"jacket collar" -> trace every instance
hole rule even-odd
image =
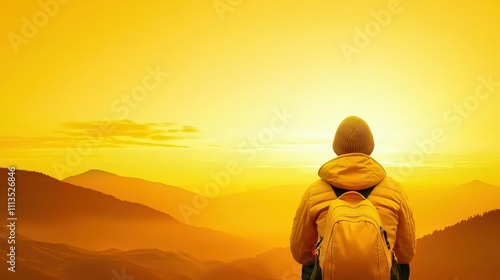
[[[382,181],[386,177],[386,173],[383,167],[379,163],[369,156],[361,153],[352,153],[339,156],[327,162],[319,169],[318,174],[324,181],[338,188],[349,190],[362,190],[376,185]]]

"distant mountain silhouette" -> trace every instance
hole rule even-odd
[[[64,244],[57,244],[45,242],[28,240],[21,237],[17,243],[17,252],[18,258],[15,274],[4,269],[0,270],[0,279],[39,280],[77,280],[100,279],[126,280],[133,279],[162,280],[190,280],[194,279],[201,280],[237,279],[246,280],[271,280],[272,278],[261,277],[251,272],[240,269],[236,267],[231,267],[220,261],[210,261],[197,259],[193,256],[183,253],[164,251],[156,249],[141,249],[126,251],[116,250],[101,252],[90,251]],[[7,253],[6,246],[0,246],[0,254],[4,257]],[[0,237],[0,244],[6,242],[5,237]],[[0,233],[6,232],[6,227],[0,227]]]
[[[242,257],[255,255],[272,248],[266,245],[228,234],[208,229],[186,225],[166,214],[143,205],[119,200],[112,196],[88,189],[63,182],[40,173],[17,170],[16,175],[17,188],[16,193],[17,202],[16,209],[19,219],[17,231],[35,240],[57,243],[65,243],[91,250],[105,250],[111,248],[127,249],[146,248],[157,248],[170,251],[183,251],[202,259],[231,260]],[[7,183],[7,169],[0,168],[0,180]],[[7,201],[7,192],[0,192],[0,201]],[[1,207],[0,213],[5,220],[7,207]]]
[[[491,210],[500,208],[500,187],[494,186],[477,180],[464,184],[460,185],[450,189],[437,188],[430,190],[416,192],[409,197],[415,216],[418,232],[422,235],[431,233],[437,229],[442,229],[446,226],[453,225],[469,217],[486,212]]]
[[[136,178],[120,176],[109,172],[93,169],[81,174],[73,176],[63,179],[63,181],[111,195],[123,200],[140,203],[161,211],[170,215],[179,221],[183,221],[183,216],[179,209],[179,204],[184,203],[191,206],[195,194],[184,189],[159,183]]]
[[[274,279],[299,279],[301,266],[293,260],[290,252],[290,248],[277,248],[261,254],[254,258],[248,258],[236,260],[231,263],[227,266],[236,267],[247,273],[253,273],[262,277],[270,277]],[[221,271],[224,268],[220,268]]]
[[[279,186],[261,190],[252,190],[220,197],[210,198],[210,204],[198,215],[190,216],[190,222],[194,225],[205,227],[257,240],[261,240],[276,246],[287,246],[294,214],[306,186]],[[135,178],[125,177],[100,170],[90,170],[84,173],[66,178],[63,181],[109,194],[124,200],[144,204],[173,216],[180,221],[184,221],[179,209],[179,204],[192,205],[194,193],[179,188]],[[251,223],[241,221],[251,219]]]
[[[417,245],[417,254],[412,264],[412,279],[417,280],[441,280],[445,279],[474,280],[478,279],[485,280],[499,279],[498,272],[498,268],[500,257],[500,242],[498,242],[500,235],[500,210],[496,210],[485,213],[483,216],[477,216],[449,227],[441,231],[437,231],[432,234],[419,239]]]
[[[262,240],[279,247],[283,247],[288,246],[294,216],[302,196],[307,186],[278,186],[259,190],[252,190],[240,193],[217,197],[211,199],[211,206],[197,216],[193,218],[193,223],[200,226],[213,228],[219,230],[254,239]]]

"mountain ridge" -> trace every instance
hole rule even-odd
[[[63,243],[95,251],[109,250],[111,248],[126,250],[141,248],[157,248],[173,251],[185,251],[196,256],[201,259],[211,259],[230,260],[258,254],[272,247],[264,243],[244,238],[231,234],[203,227],[187,225],[162,212],[141,204],[120,200],[110,195],[58,180],[40,172],[16,170],[16,215],[22,218],[23,224],[17,228],[18,234],[23,234],[35,240],[57,243]],[[7,181],[7,174],[6,169],[0,169],[0,180]],[[1,216],[7,217],[7,207],[0,209]],[[0,200],[7,200],[7,192],[1,192]],[[206,240],[213,241],[209,244]]]
[[[112,195],[120,199],[127,201],[140,203],[170,215],[181,222],[185,219],[180,209],[181,204],[191,205],[196,194],[179,187],[168,185],[158,182],[153,182],[139,178],[123,176],[97,169],[92,169],[83,173],[65,178],[62,181]]]

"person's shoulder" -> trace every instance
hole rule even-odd
[[[391,177],[389,176],[387,176],[381,181],[386,184],[390,187],[396,189],[400,189],[402,188],[400,183]]]
[[[322,179],[318,179],[311,184],[309,185],[308,189],[310,193],[316,193],[320,192],[331,191],[332,189],[331,185]]]
[[[319,179],[310,184],[307,191],[309,192],[309,199],[314,203],[319,203],[317,202],[328,200],[335,199],[335,195],[334,193],[331,185],[322,179]]]
[[[387,176],[377,185],[377,188],[389,195],[391,196],[398,197],[403,193],[403,189],[400,183],[391,177]]]

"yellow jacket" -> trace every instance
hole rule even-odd
[[[408,203],[408,199],[401,186],[390,177],[386,177],[386,173],[382,166],[369,156],[359,153],[352,153],[339,156],[325,163],[319,170],[318,174],[321,179],[310,185],[304,194],[295,216],[290,241],[291,251],[295,260],[302,264],[309,264],[314,260],[313,251],[319,236],[324,236],[325,232],[327,212],[330,204],[336,197],[331,185],[342,189],[353,190],[362,190],[377,185],[368,198],[378,210],[382,221],[383,228],[387,231],[389,243],[394,250],[399,263],[409,263],[414,257],[416,250],[415,225],[412,213]],[[321,261],[320,255],[320,263],[323,269],[329,269]],[[325,248],[320,249],[325,253]]]

